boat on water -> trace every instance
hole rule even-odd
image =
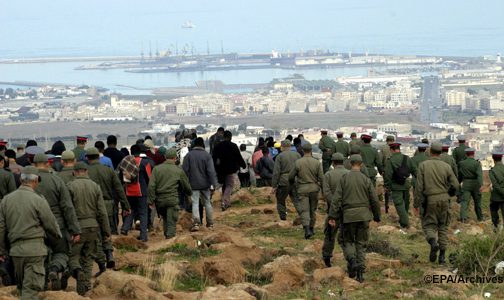
[[[190,21],[187,21],[183,23],[182,26],[183,29],[192,29],[196,28],[196,25]]]

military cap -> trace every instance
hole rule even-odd
[[[165,155],[166,151],[167,151],[166,147],[162,146],[158,149],[158,153],[164,155]]]
[[[426,149],[429,145],[425,143],[420,143],[416,145],[418,146],[417,147],[421,149]]]
[[[503,157],[504,153],[500,151],[493,151],[492,154],[492,158],[497,159],[501,159]]]
[[[274,144],[274,148],[280,148],[281,147],[281,143],[279,142],[275,142]]]
[[[362,162],[363,160],[362,161],[362,156],[358,154],[354,154],[350,156],[350,159],[351,163],[358,162]]]
[[[362,134],[361,137],[362,140],[372,140],[372,136],[367,134]]]
[[[465,148],[464,152],[469,154],[470,153],[474,153],[476,150],[473,148],[472,148],[468,147],[470,148]]]
[[[33,162],[36,163],[45,163],[49,161],[49,159],[47,155],[43,153],[37,153],[34,157]]]
[[[69,150],[67,150],[62,153],[61,158],[63,160],[70,160],[75,159],[75,155],[73,151]]]
[[[321,130],[320,133],[323,134],[328,134],[328,131],[326,130]]]
[[[77,171],[78,170],[88,170],[88,167],[86,163],[82,162],[77,162],[74,166],[74,168],[73,169]]]
[[[7,146],[8,142],[2,139],[0,139],[0,146]]]
[[[459,135],[457,138],[458,141],[465,141],[466,139],[465,135]]]
[[[351,154],[360,154],[361,150],[360,152],[360,146],[358,145],[352,145],[350,149]]]
[[[26,148],[25,152],[30,155],[35,155],[39,153],[45,153],[45,150],[43,148],[36,146],[30,146]]]
[[[145,148],[146,146],[149,150],[150,149],[154,148],[154,144],[152,140],[148,139],[144,141]]]
[[[392,143],[388,146],[391,148],[397,148],[401,146],[401,143],[397,142],[393,142],[395,143]]]
[[[32,166],[27,166],[22,169],[21,173],[27,175],[34,175],[39,176],[39,175],[40,173],[38,169]],[[40,181],[40,177],[39,177],[39,181]]]
[[[343,155],[340,153],[334,153],[332,156],[332,161],[343,161],[345,159]]]
[[[354,132],[352,132],[350,136],[352,137],[356,137],[358,135]]]
[[[76,138],[77,142],[87,142],[88,138],[83,136],[77,136]]]
[[[344,133],[341,131],[337,131],[339,132],[336,132],[337,137],[343,137]]]
[[[287,139],[285,141],[284,139],[281,143],[281,147],[290,147],[291,145],[291,141]]]
[[[172,148],[168,150],[167,150],[165,154],[166,159],[172,159],[177,157],[177,153],[176,149]]]
[[[386,141],[388,142],[392,141],[395,141],[395,137],[391,135],[390,135],[386,137]]]
[[[86,156],[91,155],[99,155],[99,151],[98,149],[94,147],[89,147],[91,148],[86,149]]]
[[[306,143],[302,146],[303,151],[312,151],[312,144],[308,142]]]
[[[433,142],[431,145],[431,150],[435,152],[442,152],[442,144],[437,142]]]

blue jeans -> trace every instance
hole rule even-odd
[[[127,234],[129,230],[131,230],[133,223],[136,219],[140,220],[140,240],[147,240],[148,216],[148,206],[146,197],[126,197],[130,205],[132,212],[129,216],[124,217],[121,232]]]
[[[193,190],[192,199],[192,206],[193,222],[199,225],[202,219],[200,215],[200,195],[205,207],[206,215],[206,220],[207,226],[213,225],[213,209],[211,201],[211,194],[209,189],[205,190]]]

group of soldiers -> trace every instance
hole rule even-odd
[[[348,275],[362,282],[365,269],[365,244],[368,238],[369,221],[380,222],[380,198],[376,192],[376,178],[378,174],[383,175],[385,210],[388,214],[388,201],[392,201],[398,214],[400,230],[406,234],[409,227],[410,201],[410,189],[413,188],[415,214],[419,215],[426,239],[431,248],[429,260],[442,264],[446,262],[447,232],[452,215],[451,202],[456,200],[460,205],[459,222],[467,222],[469,202],[473,199],[477,221],[484,221],[481,209],[481,196],[483,181],[481,164],[475,158],[475,149],[466,146],[464,135],[458,137],[458,145],[449,156],[450,145],[445,145],[435,142],[431,144],[425,139],[417,145],[418,149],[412,159],[401,152],[401,144],[395,141],[395,136],[387,136],[385,145],[376,149],[371,144],[372,136],[363,133],[359,140],[354,132],[351,136],[352,140],[348,143],[344,140],[342,131],[336,133],[338,140],[334,141],[326,131],[322,131],[319,146],[322,153],[322,164],[311,155],[312,147],[308,142],[303,147],[305,155],[301,158],[296,152],[292,151],[288,140],[282,142],[282,151],[275,160],[273,180],[273,190],[277,198],[277,207],[280,218],[284,220],[286,216],[285,199],[290,196],[301,220],[307,240],[314,236],[315,212],[318,203],[317,196],[321,190],[327,202],[327,216],[324,229],[325,237],[322,252],[324,263],[330,268],[336,238],[341,246],[348,264]],[[504,219],[504,168],[501,163],[503,154],[495,151],[492,155],[496,166],[489,171],[492,187],[490,209],[493,224],[497,230],[499,224],[499,209]]]
[[[85,137],[77,137],[76,149],[64,151],[57,156],[48,154],[33,141],[31,145],[27,146],[24,154],[12,157],[13,150],[7,148],[7,143],[0,142],[0,238],[0,273],[4,285],[17,284],[21,299],[38,299],[37,294],[44,289],[57,290],[65,290],[71,277],[75,278],[77,285],[77,292],[82,296],[91,288],[92,268],[95,261],[100,269],[96,277],[115,266],[111,234],[118,234],[118,214],[122,209],[123,223],[132,212],[129,201],[127,183],[121,181],[135,181],[126,169],[120,171],[121,176],[110,166],[103,163],[103,154],[95,147],[84,148],[87,141]],[[187,178],[181,168],[175,166],[178,152],[174,149],[168,149],[165,154],[166,161],[155,168],[149,181],[148,191],[143,191],[145,201],[156,207],[158,213],[164,221],[165,234],[167,238],[174,236],[179,202],[179,186],[184,187],[183,192],[190,195],[191,191]],[[115,148],[116,137],[109,136],[109,148]],[[129,157],[135,162],[135,156],[126,156],[116,161],[121,163]],[[141,234],[138,239],[147,240]],[[132,154],[135,146],[131,146]]]

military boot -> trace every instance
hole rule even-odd
[[[432,238],[430,240],[429,238],[429,243],[431,246],[431,248],[429,258],[430,262],[435,262],[437,257],[437,253],[439,249],[439,246],[436,240],[437,239]]]
[[[309,226],[302,226],[304,227],[305,235],[304,234],[305,239],[310,239],[313,235],[313,234],[310,230]]]
[[[56,267],[52,267],[49,269],[48,280],[49,282],[51,287],[50,290],[55,291],[57,291],[61,289],[61,284],[60,279],[58,274],[58,270]]]
[[[87,283],[85,279],[85,275],[80,269],[79,271],[76,279],[77,283],[76,290],[79,295],[84,296],[87,292],[89,289],[87,285]]]
[[[310,227],[310,231],[313,237],[314,234],[315,236],[314,230],[314,226],[310,226],[309,229]]]
[[[62,274],[61,279],[61,290],[65,291],[68,286],[68,280],[72,275],[69,270],[65,270]]]
[[[356,277],[357,269],[355,258],[351,258],[347,265],[347,267],[348,273],[350,278],[354,278]]]
[[[445,264],[446,260],[445,262],[445,249],[440,249],[439,257],[438,260],[439,264]]]
[[[323,257],[324,265],[325,263],[326,267],[330,268],[332,266],[331,263],[331,257]]]
[[[364,281],[364,275],[363,277],[364,272],[361,267],[357,270],[356,279],[358,282],[363,283]]]
[[[0,265],[0,273],[1,279],[3,286],[9,286],[14,284],[13,280],[11,276],[5,263],[2,263],[1,267]]]
[[[113,255],[112,250],[105,250],[106,258],[106,267],[110,269],[114,268],[115,266],[115,261]]]
[[[98,277],[106,271],[106,265],[102,263],[100,263],[99,265],[98,263],[99,269],[99,270],[96,274],[95,272],[95,276],[94,274],[95,278]]]

